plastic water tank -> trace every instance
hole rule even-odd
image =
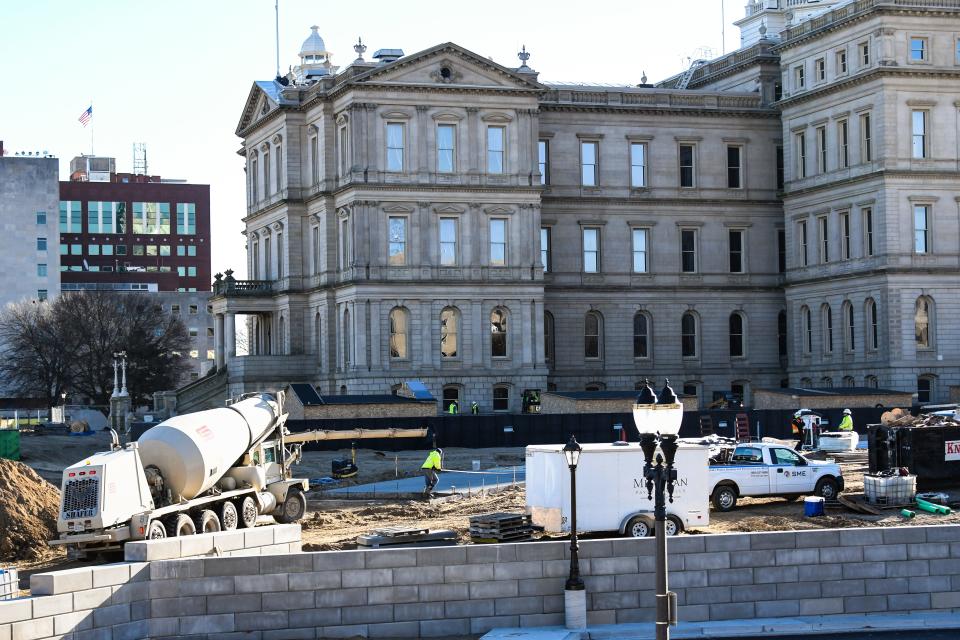
[[[220,408],[173,417],[146,431],[137,441],[143,466],[153,465],[160,469],[167,488],[171,490],[173,496],[191,499],[215,485],[226,472],[244,455],[251,445],[273,426],[277,407],[267,395],[241,401],[227,408]]]

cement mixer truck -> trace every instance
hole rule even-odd
[[[93,455],[65,469],[62,480],[60,512],[57,523],[59,537],[48,544],[66,545],[82,553],[119,548],[127,540],[152,539],[254,527],[259,515],[270,515],[280,523],[296,522],[306,515],[308,480],[292,477],[291,467],[301,460],[303,445],[312,441],[427,436],[427,429],[379,429],[321,430],[293,433],[287,431],[282,394],[248,394],[225,407],[172,417],[147,430],[136,442],[121,446],[115,432],[111,450]]]

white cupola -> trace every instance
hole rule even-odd
[[[332,65],[330,61],[331,53],[327,51],[324,41],[318,32],[319,26],[311,26],[311,32],[302,45],[299,53],[300,65],[294,68],[295,79],[297,83],[305,83],[319,76],[325,76],[335,73],[338,68]]]

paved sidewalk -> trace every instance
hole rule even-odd
[[[681,623],[671,629],[671,638],[677,640],[764,637],[831,634],[832,637],[848,633],[876,630],[889,631],[917,631],[921,629],[960,629],[960,613],[942,612],[924,612],[911,614],[838,615],[828,616],[754,619],[693,623]],[[583,635],[560,627],[520,628],[496,629],[482,636],[482,640],[639,640],[652,640],[654,636],[654,623],[641,624],[600,625],[590,626]]]

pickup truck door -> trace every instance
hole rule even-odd
[[[795,452],[785,447],[774,447],[767,450],[772,459],[771,474],[771,483],[774,494],[788,494],[811,493],[816,481],[814,468],[807,464],[806,460]]]
[[[741,495],[765,495],[771,493],[772,480],[771,476],[772,468],[764,460],[762,448],[745,445],[736,446],[731,462],[737,469],[736,476]]]

